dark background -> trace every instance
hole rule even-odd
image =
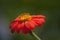
[[[42,25],[43,26],[39,28],[37,27],[34,29],[35,33],[43,40],[60,40],[60,1],[58,0],[0,0],[0,40],[38,40],[36,39],[30,35],[28,34],[26,35],[22,33],[20,35],[16,33],[12,34],[10,31],[9,27],[9,23],[16,17],[19,15],[21,14],[19,13],[29,12],[31,14],[42,14],[46,16],[46,20],[45,18],[46,22]]]

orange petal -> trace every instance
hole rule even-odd
[[[26,27],[31,30],[32,29],[34,29],[35,25],[34,21],[30,20],[31,21],[26,21],[25,24]]]

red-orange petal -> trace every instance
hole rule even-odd
[[[31,21],[26,21],[25,24],[26,27],[31,30],[32,29],[34,29],[35,25],[34,21],[30,20]]]
[[[23,33],[26,34],[30,31],[29,30],[27,27],[23,27],[22,30]]]
[[[22,22],[21,26],[22,28],[22,32],[25,34],[27,34],[29,31],[28,27],[27,29],[24,22],[23,24]]]
[[[15,31],[15,29],[11,29],[11,33],[14,33]]]
[[[18,24],[18,21],[12,21],[10,25],[11,30],[12,34],[15,30]]]
[[[18,24],[16,28],[17,33],[19,34],[21,30],[21,24]]]
[[[32,15],[31,17],[32,19],[37,18],[45,18],[45,16],[43,15]]]
[[[20,15],[16,18],[14,19],[20,21]]]
[[[10,24],[10,29],[11,27],[13,30],[14,26],[15,28],[18,23],[18,21],[12,21]]]
[[[37,18],[33,19],[33,20],[36,24],[37,26],[41,26],[43,22],[44,24],[45,20],[43,18],[39,19],[35,19]]]

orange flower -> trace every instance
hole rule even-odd
[[[31,30],[34,29],[35,26],[41,26],[43,22],[44,24],[45,20],[45,16],[41,15],[29,15],[29,13],[25,13],[20,15],[10,23],[10,28],[12,33],[16,31],[17,33],[21,33],[19,32],[21,31],[26,34]]]

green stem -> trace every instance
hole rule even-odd
[[[32,31],[30,31],[30,34],[36,38],[38,40],[42,40]]]

